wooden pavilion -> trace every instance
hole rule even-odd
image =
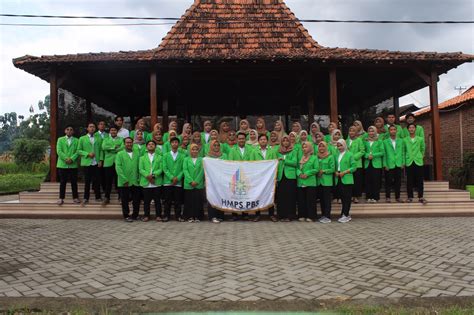
[[[89,118],[91,101],[112,112],[126,116],[150,115],[152,124],[157,121],[158,115],[163,116],[163,125],[167,126],[168,116],[184,110],[187,115],[224,115],[289,114],[290,107],[297,106],[313,120],[315,114],[329,114],[332,121],[337,121],[339,116],[359,111],[393,97],[395,113],[398,118],[398,98],[429,85],[435,179],[442,180],[441,151],[437,83],[440,75],[466,62],[472,62],[474,56],[460,53],[408,52],[323,47],[316,42],[282,0],[196,0],[172,28],[157,48],[148,50],[45,56],[37,57],[27,55],[13,60],[13,65],[50,83],[51,105],[51,180],[56,181],[56,149],[58,110],[58,88],[64,89],[87,100]]]

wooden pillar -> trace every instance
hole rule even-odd
[[[163,129],[164,131],[168,131],[169,122],[168,113],[168,97],[166,94],[162,101],[162,106],[163,124]]]
[[[92,113],[91,102],[89,98],[87,98],[86,101],[86,116],[87,122],[86,120],[86,125],[90,122],[92,121]]]
[[[309,130],[311,125],[314,121],[315,107],[315,101],[314,92],[313,83],[311,80],[308,87],[307,95],[308,115],[308,128]]]
[[[336,68],[332,68],[329,70],[329,74],[330,96],[330,121],[333,122],[337,123],[339,122],[338,115],[338,106],[337,87],[337,83]]]
[[[150,107],[151,127],[152,131],[154,129],[153,128],[157,122],[158,118],[157,107],[157,75],[156,70],[151,70],[150,75]]]
[[[56,167],[57,161],[57,154],[56,150],[58,121],[58,96],[57,75],[55,70],[53,69],[50,74],[50,182],[57,182],[57,171]]]
[[[397,93],[394,93],[393,98],[393,104],[395,119],[396,119],[395,121],[398,125],[399,123],[400,114],[399,103],[399,98]]]
[[[438,75],[436,70],[432,69],[430,77],[430,89],[429,87],[430,95],[431,119],[432,138],[434,171],[434,176],[435,180],[443,180],[442,173],[441,150],[440,120],[438,105],[438,91],[437,87]]]

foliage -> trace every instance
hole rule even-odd
[[[17,193],[21,191],[34,190],[40,190],[40,185],[44,180],[46,174],[42,174],[8,174],[0,176],[0,194],[4,194]]]
[[[465,186],[474,184],[474,152],[471,152],[464,155],[462,166],[460,167],[450,169],[450,174],[453,180],[454,185],[458,188],[465,189]]]
[[[40,162],[44,160],[46,151],[49,145],[48,141],[44,140],[29,139],[21,138],[14,141],[13,149],[13,153],[15,160],[15,164],[28,164]]]
[[[34,163],[22,164],[18,164],[11,162],[0,162],[0,175],[9,174],[18,174],[22,173],[31,174],[36,174],[40,173],[43,174],[48,172],[49,170],[49,165],[45,163]]]

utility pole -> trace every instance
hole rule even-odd
[[[459,91],[459,95],[460,95],[464,92],[463,91],[467,89],[467,87],[463,86],[465,87],[461,86],[457,86],[459,87],[455,87],[454,89]]]

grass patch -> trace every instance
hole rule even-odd
[[[46,176],[46,173],[40,173],[38,174],[6,174],[0,176],[0,194],[10,194],[17,193],[23,191],[40,190],[40,185],[44,180]]]
[[[20,165],[13,162],[0,162],[0,175],[11,174],[42,174],[47,173],[49,169],[49,165],[45,163],[38,163],[20,164]]]

